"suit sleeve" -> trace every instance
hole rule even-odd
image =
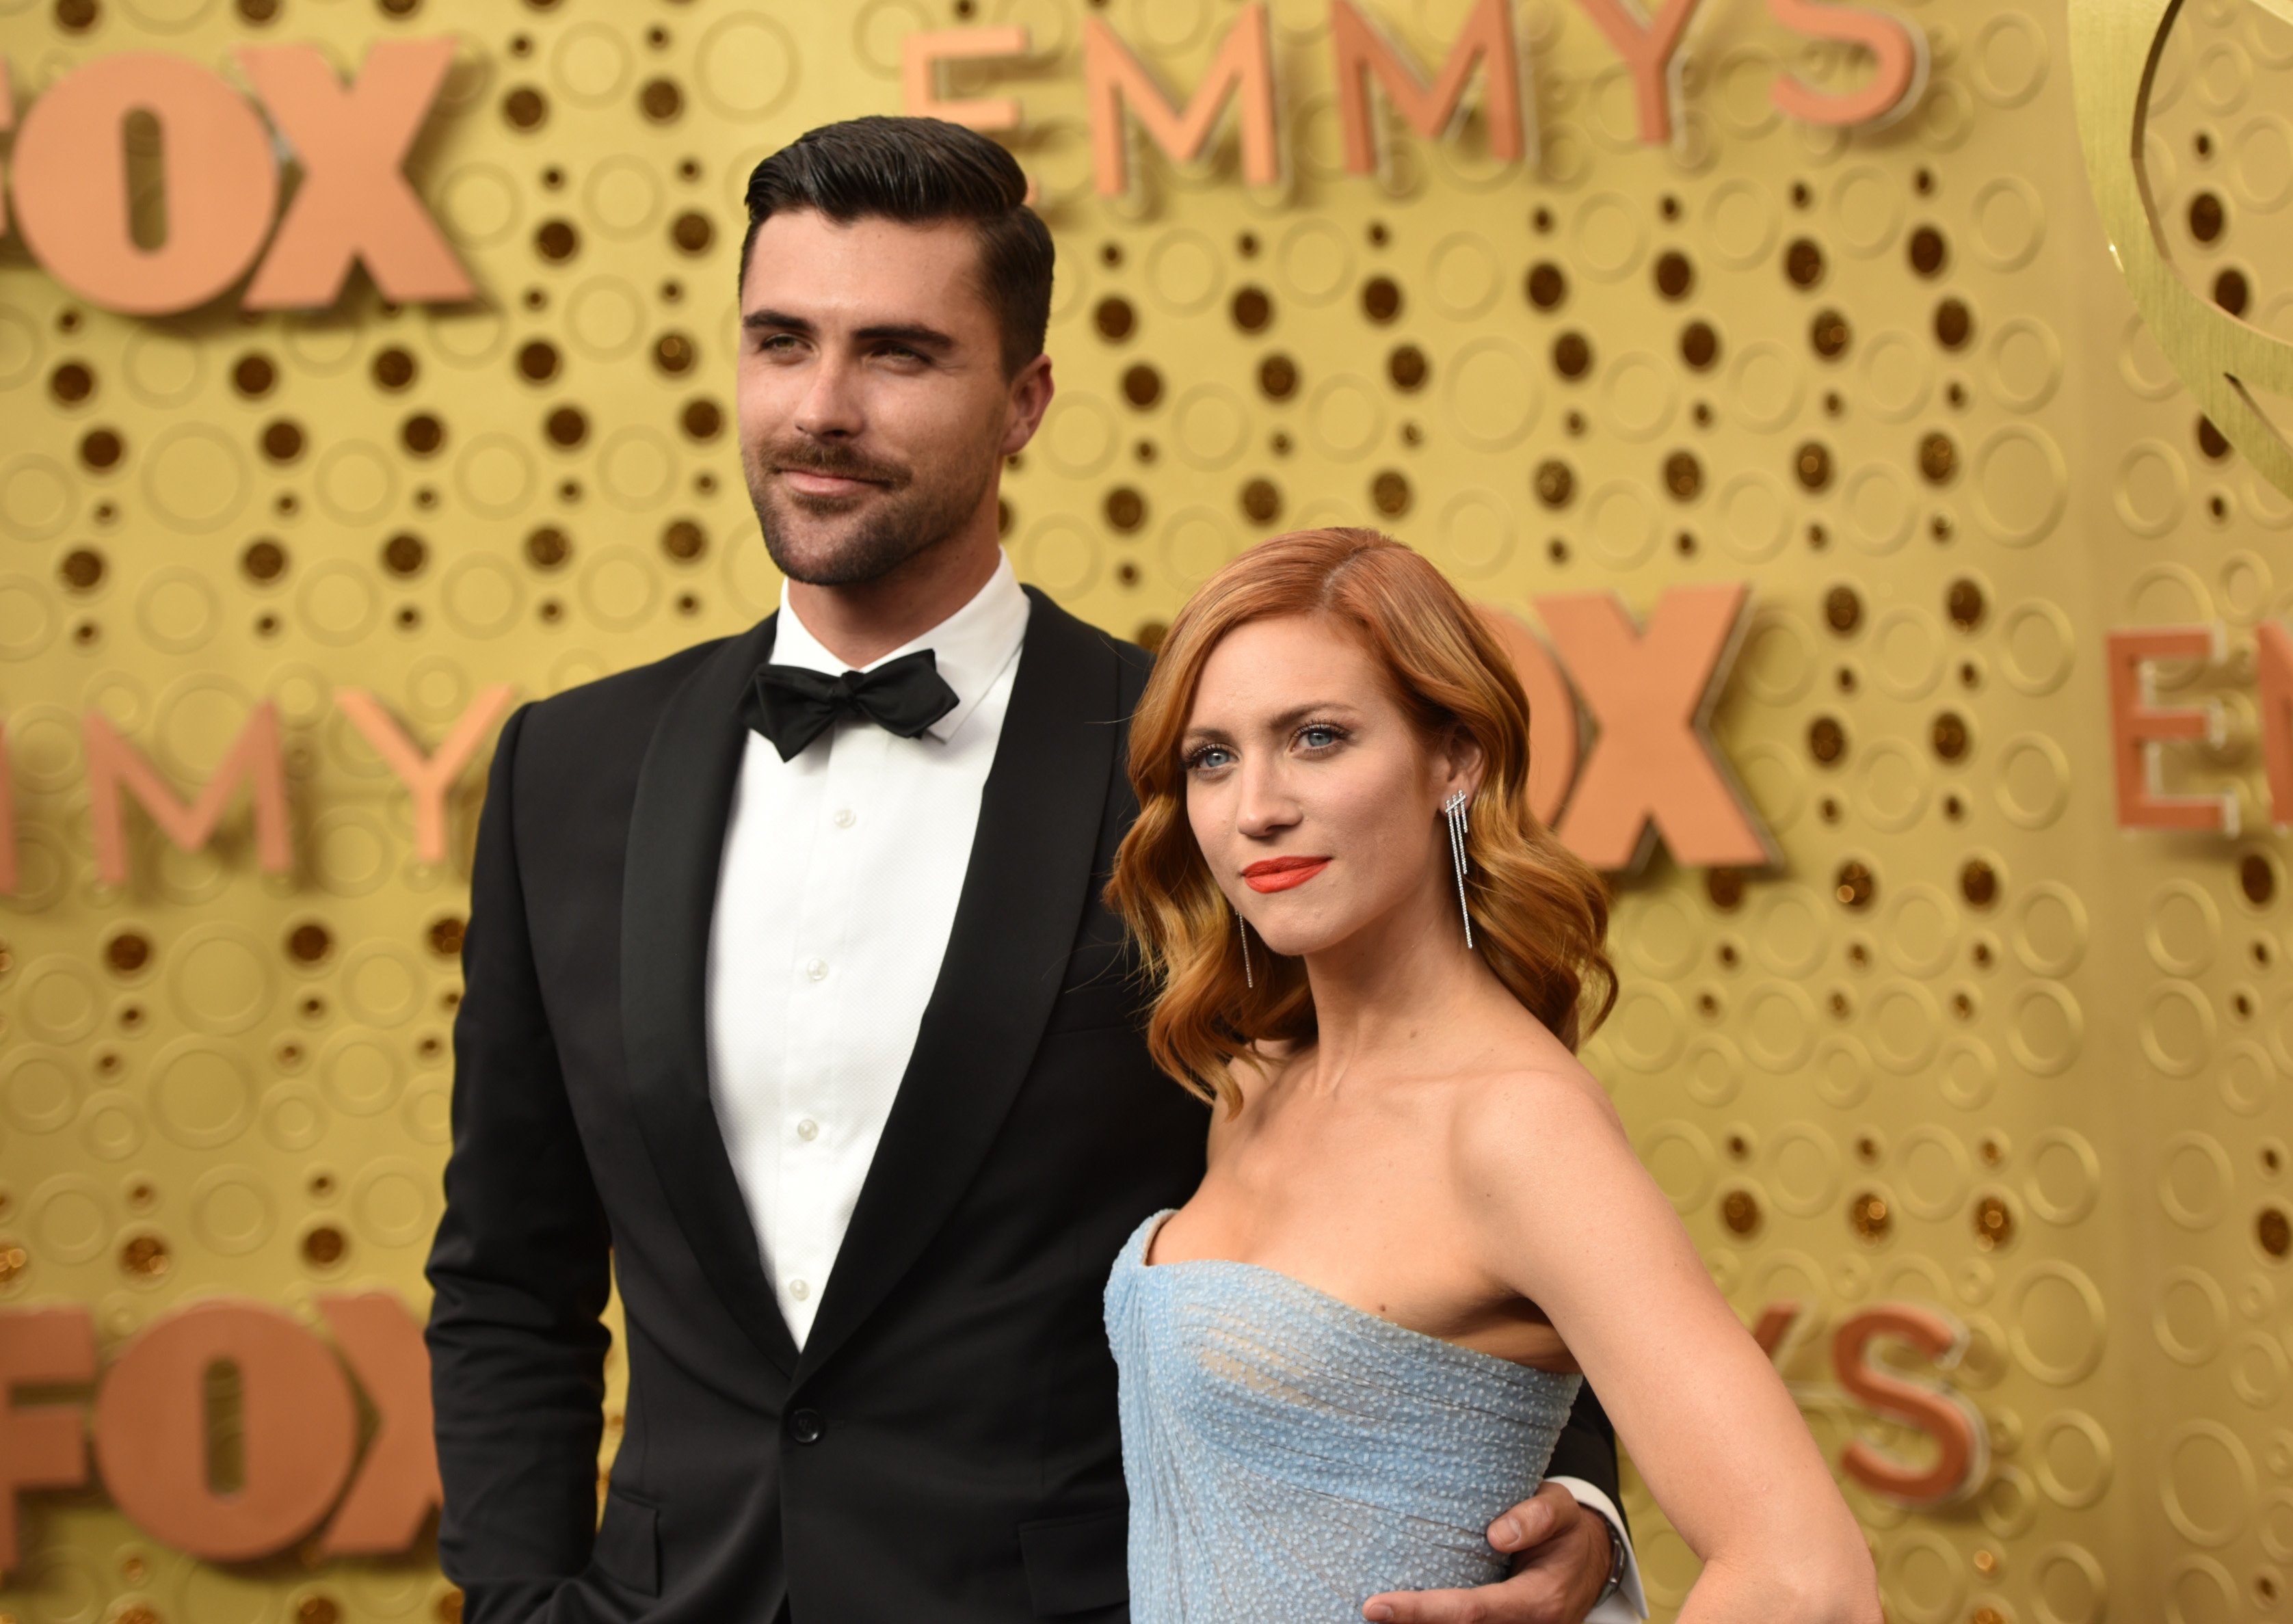
[[[1580,1480],[1600,1490],[1608,1499],[1621,1507],[1620,1474],[1612,1424],[1588,1382],[1580,1386],[1578,1395],[1563,1431],[1557,1441],[1544,1474],[1546,1479],[1567,1477]]]
[[[1624,1563],[1618,1590],[1588,1613],[1584,1624],[1635,1624],[1649,1616],[1641,1575],[1622,1503],[1619,1468],[1613,1426],[1588,1383],[1580,1386],[1578,1397],[1545,1471],[1545,1480],[1565,1489],[1578,1503],[1608,1521],[1620,1539]]]
[[[446,1207],[426,1268],[434,1294],[427,1330],[438,1455],[444,1492],[439,1552],[444,1571],[465,1592],[467,1624],[521,1624],[545,1617],[558,1586],[587,1565],[594,1534],[607,1331],[599,1321],[610,1291],[610,1234],[572,1116],[534,961],[516,836],[516,749],[531,709],[522,709],[506,723],[493,760],[479,828],[463,958],[466,990],[454,1022],[453,1145],[445,1176]]]

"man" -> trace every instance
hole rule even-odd
[[[1012,159],[980,135],[935,121],[865,119],[814,131],[758,166],[749,186],[739,384],[742,459],[767,547],[786,578],[782,611],[747,632],[520,709],[503,729],[481,828],[460,1014],[448,1207],[431,1259],[433,1386],[446,1503],[440,1548],[471,1622],[612,1620],[844,1624],[1123,1619],[1125,1504],[1101,1288],[1120,1242],[1147,1212],[1184,1200],[1202,1173],[1203,1111],[1146,1060],[1130,958],[1098,893],[1130,817],[1122,732],[1148,661],[1017,586],[996,541],[1000,470],[1034,433],[1053,392],[1044,338],[1053,252]],[[1612,1578],[1609,1524],[1555,1487],[1500,1523],[1528,1571],[1474,1596],[1397,1599],[1391,1618],[1575,1620]],[[594,1496],[609,1271],[627,1311],[629,1406],[601,1519]],[[1592,1410],[1557,1467],[1615,1488],[1614,1447]]]

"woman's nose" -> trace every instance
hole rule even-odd
[[[1241,793],[1237,808],[1237,823],[1244,834],[1260,838],[1297,822],[1299,814],[1294,798],[1287,793],[1277,771],[1270,767],[1258,767],[1246,764],[1241,777]]]

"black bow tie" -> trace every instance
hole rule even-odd
[[[891,660],[866,673],[847,670],[838,676],[789,665],[767,664],[758,669],[743,699],[747,725],[769,739],[784,761],[793,759],[842,715],[864,715],[897,737],[916,738],[958,706],[958,696],[936,671],[935,653],[927,649]]]

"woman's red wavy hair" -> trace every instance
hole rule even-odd
[[[1106,896],[1136,934],[1155,992],[1148,1045],[1159,1066],[1192,1090],[1234,1111],[1242,1101],[1229,1069],[1260,1040],[1311,1038],[1317,1019],[1302,961],[1259,951],[1253,987],[1247,985],[1231,908],[1214,883],[1188,824],[1180,741],[1205,662],[1224,636],[1250,621],[1296,615],[1326,614],[1357,635],[1430,739],[1461,727],[1481,746],[1486,773],[1471,811],[1466,891],[1476,949],[1519,1001],[1571,1046],[1605,1017],[1615,998],[1615,974],[1603,946],[1608,907],[1602,882],[1542,824],[1529,806],[1529,705],[1507,653],[1453,586],[1422,554],[1375,530],[1339,528],[1299,531],[1270,539],[1230,563],[1186,603],[1168,634],[1131,726],[1129,771],[1141,813],[1122,844]]]

